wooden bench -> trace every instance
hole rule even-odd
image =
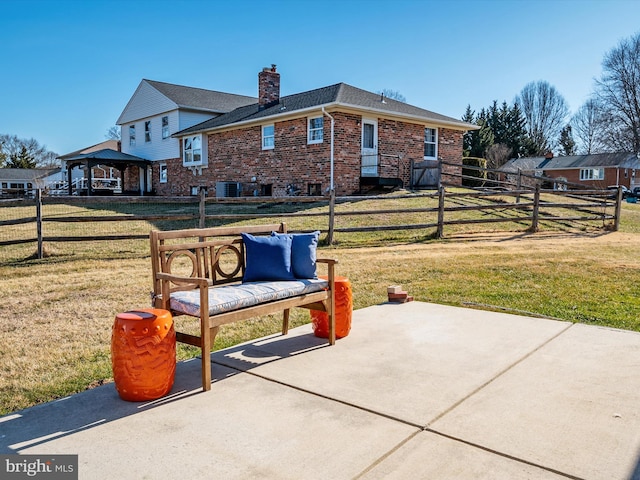
[[[309,279],[296,279],[290,282],[242,282],[246,267],[246,250],[241,233],[269,236],[272,232],[287,233],[286,223],[272,225],[233,227],[220,227],[150,232],[153,290],[152,294],[154,307],[169,310],[175,316],[188,315],[200,319],[200,335],[187,334],[176,330],[176,341],[200,347],[202,363],[202,388],[206,391],[211,389],[211,375],[210,352],[220,326],[258,316],[283,311],[282,335],[287,334],[289,326],[289,313],[291,308],[299,307],[327,312],[329,319],[329,344],[335,344],[335,259],[316,259],[317,264],[326,264],[327,280]]]

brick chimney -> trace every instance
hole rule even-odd
[[[276,65],[272,64],[270,68],[268,67],[264,68],[258,75],[259,85],[259,90],[258,95],[260,108],[265,108],[279,101],[280,93],[280,74],[276,72]]]
[[[545,159],[552,159],[554,156],[553,152],[549,151],[545,154]]]

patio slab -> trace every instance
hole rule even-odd
[[[430,426],[435,431],[508,455],[580,478],[599,479],[636,479],[640,477],[640,333],[577,324],[552,341]]]
[[[0,454],[79,455],[79,479],[253,478],[358,479],[396,478],[453,479],[590,479],[640,480],[640,333],[417,302],[399,305],[385,304],[355,311],[352,333],[331,347],[313,335],[310,324],[292,330],[288,336],[273,335],[211,354],[213,384],[209,393],[200,390],[200,361],[179,362],[174,387],[169,395],[154,402],[136,403],[120,401],[112,383],[63,399],[0,417]]]
[[[252,342],[212,354],[212,361],[337,400],[421,427],[425,426],[569,327],[570,323],[418,302],[402,304],[382,304],[353,312],[353,327],[349,336],[339,340],[334,347],[312,349],[303,355],[290,356],[296,342],[300,343],[298,350],[303,351],[312,331],[310,324],[299,328],[284,342],[281,337],[272,337],[259,342]]]

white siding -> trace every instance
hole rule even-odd
[[[198,112],[188,111],[180,110],[179,126],[179,130],[185,129],[192,126],[205,121],[218,115],[211,113],[204,113]]]
[[[151,117],[143,118],[135,122],[126,123],[122,125],[122,152],[150,160],[165,160],[179,157],[179,140],[170,136],[164,139],[162,137],[162,116],[169,116],[169,131],[170,135],[178,131],[179,115],[178,109],[171,112],[167,112]],[[129,140],[129,126],[133,124],[136,126],[136,146],[131,146]],[[145,142],[145,131],[144,129],[146,121],[151,121],[151,142]]]
[[[137,121],[143,118],[148,118],[166,112],[177,109],[178,105],[158,91],[143,79],[129,101],[116,123],[120,125]]]

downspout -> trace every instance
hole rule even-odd
[[[322,107],[323,114],[330,118],[331,122],[331,133],[330,156],[330,192],[334,192],[334,124],[335,122],[333,117],[326,111],[324,107]]]

